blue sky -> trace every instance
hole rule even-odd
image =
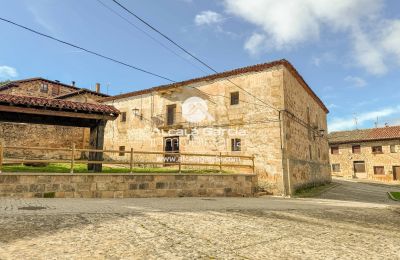
[[[358,127],[373,127],[377,117],[380,126],[386,123],[390,125],[400,124],[400,5],[400,1],[390,0],[228,0],[221,1],[195,0],[173,0],[135,1],[121,0],[119,1],[219,71],[285,58],[291,62],[331,111],[328,117],[329,131],[355,128],[354,117],[358,120]],[[0,0],[0,16],[56,37],[162,75],[177,81],[188,79],[210,73],[185,55],[153,33],[109,0],[101,1],[176,52],[177,56],[107,9],[97,0],[71,0],[67,1],[45,0]],[[0,29],[3,39],[0,43],[0,80],[42,77],[69,83],[74,79],[79,87],[93,88],[96,82],[100,82],[105,93],[116,94],[164,84],[168,82],[101,59],[0,22]]]

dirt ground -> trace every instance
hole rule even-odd
[[[344,181],[337,181],[339,185],[316,198],[292,199],[273,197],[249,198],[162,198],[140,199],[22,199],[0,198],[0,259],[60,259],[83,258],[110,259],[289,259],[333,259],[337,258],[356,259],[400,259],[400,203],[388,200],[386,194],[386,190],[399,190],[399,187],[392,187]]]

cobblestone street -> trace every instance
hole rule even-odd
[[[383,199],[385,187],[357,183],[339,182],[341,184],[317,198],[303,199],[286,199],[274,197],[250,198],[163,198],[139,199],[0,199],[0,259],[60,259],[83,258],[118,259],[122,258],[139,259],[191,259],[195,258],[210,259],[266,259],[297,258],[330,259],[339,258],[368,259],[400,259],[400,203],[373,198],[372,201],[358,199],[352,196],[363,196],[358,191],[367,190],[371,186]],[[346,201],[340,197],[343,190],[354,191],[348,185],[358,187],[357,195],[349,194]]]

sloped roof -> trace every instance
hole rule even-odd
[[[0,91],[13,87],[18,87],[19,85],[19,83],[23,83],[33,81],[39,81],[37,80],[44,81],[50,83],[59,85],[73,89],[78,90],[81,88],[74,86],[66,84],[60,82],[54,81],[39,77],[34,77],[36,78],[31,78],[19,80],[11,81],[1,86],[0,87]]]
[[[67,111],[89,113],[103,114],[112,115],[116,116],[120,114],[119,110],[112,106],[101,104],[91,104],[87,103],[75,102],[65,100],[42,98],[36,97],[20,96],[5,94],[0,94],[0,105],[16,106],[23,107],[40,108],[48,110],[63,111]]]
[[[98,92],[93,91],[85,88],[83,88],[76,91],[69,93],[61,95],[54,97],[54,99],[63,99],[74,96],[87,93],[103,97],[109,97],[109,95]]]
[[[326,113],[330,112],[319,98],[308,85],[303,78],[291,64],[287,60],[283,59],[277,61],[249,66],[219,73],[213,74],[206,76],[183,81],[151,88],[118,95],[109,97],[102,100],[104,102],[126,98],[139,95],[146,94],[156,91],[160,91],[184,86],[205,81],[210,81],[231,76],[238,75],[251,72],[257,72],[265,70],[272,67],[281,66],[285,66],[300,83],[303,87],[313,98],[321,107]]]
[[[377,141],[381,140],[385,140],[400,139],[400,126],[390,126],[392,127],[387,127],[367,129],[347,131],[341,131],[333,132],[328,135],[328,139],[330,144],[350,143],[355,142]]]

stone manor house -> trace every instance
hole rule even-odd
[[[118,119],[108,122],[105,129],[104,149],[120,150],[109,159],[124,160],[128,155],[123,152],[132,149],[139,151],[156,151],[196,153],[255,156],[255,172],[258,176],[258,183],[268,191],[277,194],[291,194],[298,188],[331,181],[326,116],[329,111],[292,65],[286,60],[272,62],[246,67],[171,84],[114,96],[103,95],[98,84],[95,91],[79,88],[73,84],[66,84],[41,78],[12,81],[0,87],[0,97],[8,95],[7,100],[15,96],[31,97],[31,103],[57,99],[99,105],[111,105],[118,109],[120,114]],[[0,137],[6,145],[50,147],[70,147],[73,142],[77,148],[85,148],[89,146],[89,128],[13,123],[0,123]],[[17,157],[52,158],[60,155],[51,153],[39,154],[23,150],[21,154],[11,154]]]
[[[255,170],[260,184],[267,190],[276,194],[290,194],[297,188],[331,181],[327,136],[327,117],[328,110],[292,65],[286,59],[273,62],[246,67],[185,81],[105,98],[101,102],[116,107],[121,113],[119,119],[107,124],[105,132],[105,149],[121,150],[121,154],[115,154],[114,159],[126,157],[123,152],[132,148],[136,150],[196,153],[251,155],[255,155]],[[191,100],[197,100],[195,105]]]
[[[330,157],[331,166],[333,175],[341,176],[350,178],[367,179],[389,182],[394,181],[400,181],[400,126],[393,126],[389,127],[378,128],[347,131],[341,131],[329,133]]]

